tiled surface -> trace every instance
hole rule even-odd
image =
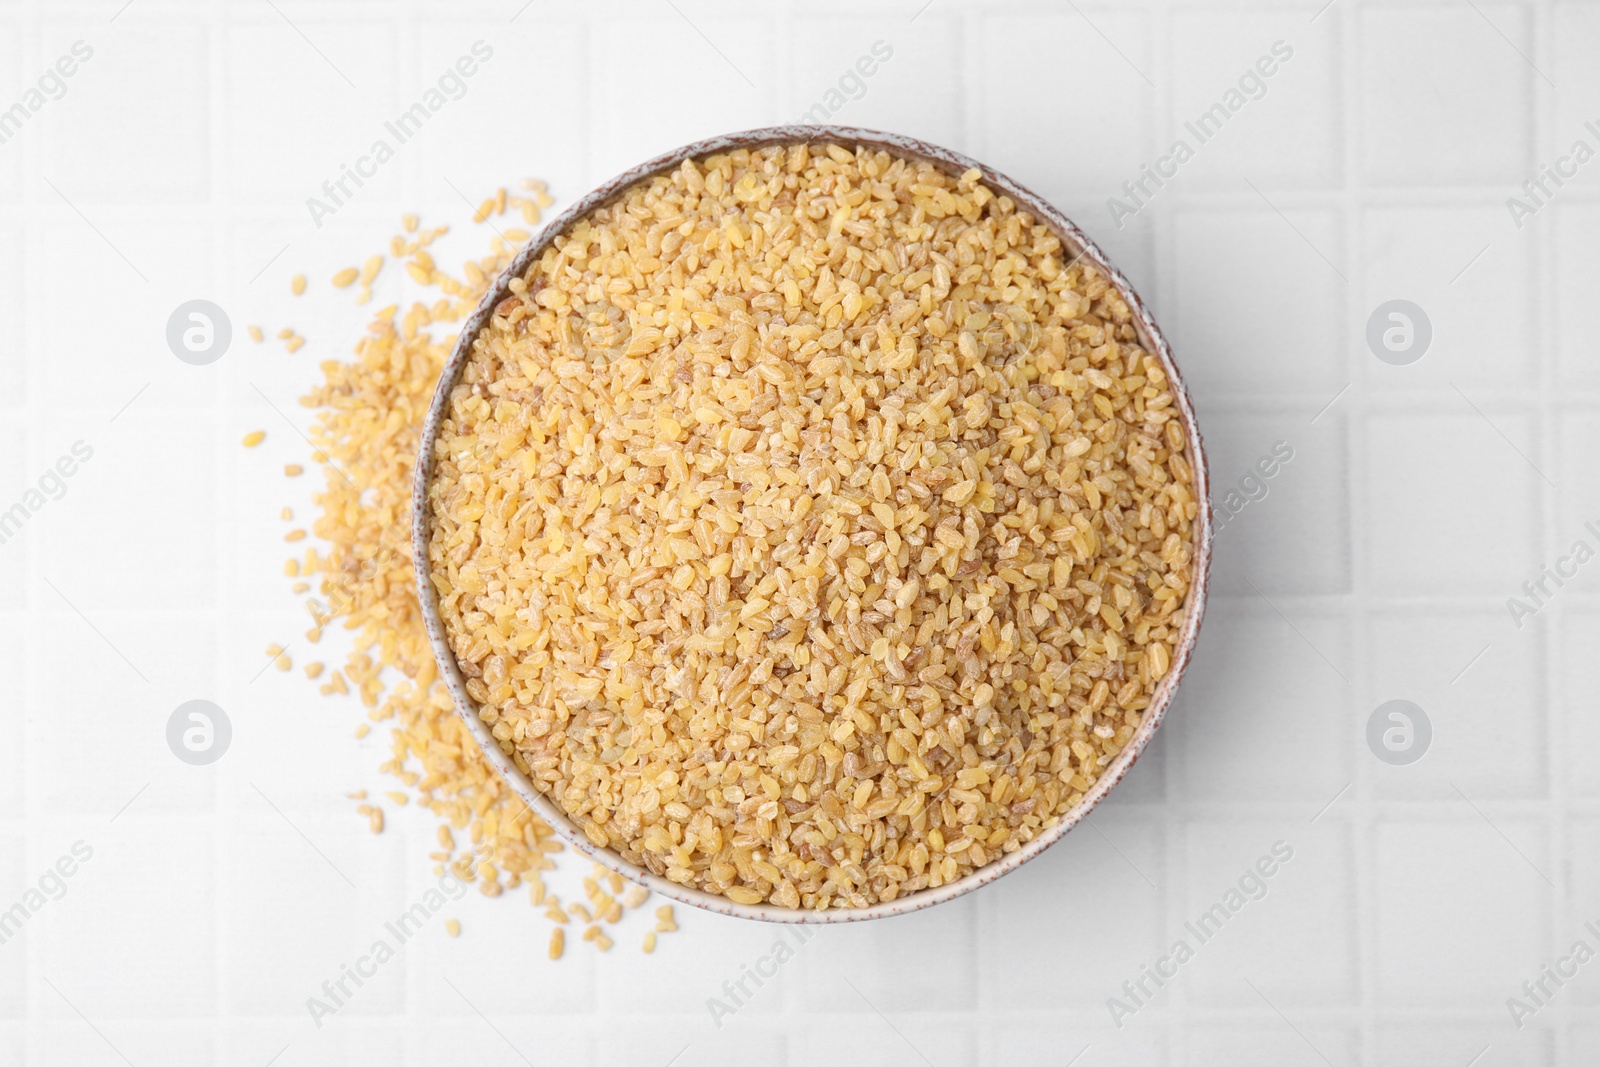
[[[1600,924],[1600,783],[1596,773],[1600,561],[1557,584],[1540,570],[1600,546],[1600,361],[1596,357],[1600,162],[1589,162],[1519,221],[1506,202],[1600,121],[1600,10],[1590,3],[1149,0],[815,3],[288,0],[5,0],[0,3],[0,110],[81,42],[93,52],[0,149],[0,513],[32,498],[21,532],[0,544],[0,994],[0,1064],[744,1064],[1411,1065],[1586,1065],[1600,1047],[1600,963],[1587,963],[1518,1027],[1506,1003]],[[570,198],[634,162],[698,136],[795,118],[822,105],[834,121],[920,134],[988,161],[1071,212],[1134,278],[1170,334],[1201,411],[1219,503],[1236,512],[1218,536],[1212,614],[1169,726],[1105,807],[1044,857],[977,895],[899,920],[796,934],[678,910],[683,930],[645,958],[634,926],[602,957],[575,939],[559,965],[544,959],[547,922],[521,899],[451,901],[460,940],[432,921],[327,1019],[307,1009],[427,888],[433,825],[404,808],[373,838],[342,794],[382,787],[383,732],[352,740],[360,712],[262,664],[261,649],[306,628],[281,576],[283,503],[305,516],[312,486],[277,476],[306,453],[298,396],[363,329],[362,309],[326,297],[325,278],[383,241],[403,209],[467,230],[465,197],[531,175]],[[480,39],[493,55],[335,214],[315,225],[306,206]],[[180,365],[163,340],[170,309],[196,296],[218,301],[233,318],[234,348],[211,367]],[[168,714],[194,697],[228,709],[234,747],[208,769],[178,763],[163,741]],[[1365,741],[1369,714],[1391,698],[1417,702],[1432,720],[1433,748],[1409,767],[1380,763]],[[1369,314],[1396,297],[1425,308],[1433,347],[1413,366],[1380,363],[1365,343]],[[244,338],[246,323],[297,326],[312,342],[294,357]],[[94,450],[61,490],[39,480],[79,440]],[[1193,151],[1165,181],[1128,192],[1182,138]],[[303,268],[323,295],[294,300],[286,280]],[[52,874],[77,845],[93,853],[66,878]],[[1200,144],[1189,126],[1209,114],[1219,127]],[[251,453],[236,443],[256,427],[270,436]],[[746,974],[780,955],[759,987]],[[386,275],[376,299],[405,295]]]

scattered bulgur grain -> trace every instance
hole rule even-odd
[[[305,292],[307,284],[307,280],[304,274],[297,273],[291,280],[290,287],[293,294],[298,296]]]
[[[1159,361],[1141,349],[1129,310],[1107,278],[1065,256],[1058,237],[969,172],[959,176],[877,151],[801,145],[715,155],[642,182],[562,235],[521,278],[480,335],[441,426],[431,493],[430,563],[448,635],[481,715],[503,748],[593,841],[656,873],[738,901],[796,908],[861,907],[953,881],[1032,840],[1076,805],[1134,734],[1167,667],[1185,616],[1197,503],[1174,399]]]
[[[280,519],[286,521],[293,519],[293,513],[292,508],[285,506],[280,510]]]
[[[364,263],[360,271],[359,280],[364,287],[370,287],[384,265],[384,257],[380,254],[375,254],[368,258]]]
[[[590,925],[585,930],[582,936],[583,941],[591,941],[596,939],[601,933],[600,927],[596,925]]]
[[[243,446],[247,448],[252,448],[260,444],[264,439],[265,435],[264,431],[258,430],[246,434],[242,439]]]
[[[353,736],[358,739],[364,738],[370,733],[371,727],[369,723],[362,723],[357,726],[353,732]]]
[[[346,288],[355,282],[360,273],[357,267],[347,267],[338,271],[332,278],[332,284],[338,288]]]
[[[305,338],[297,334],[287,340],[285,347],[289,353],[294,353],[304,346],[305,342]]]
[[[285,475],[289,477],[296,477],[303,473],[304,467],[299,464],[286,464],[284,470]]]
[[[403,792],[397,791],[387,791],[385,795],[394,803],[398,806],[406,806],[409,802],[409,795]]]
[[[613,947],[614,943],[612,939],[603,933],[600,933],[595,939],[595,944],[598,950],[603,952],[608,951]]]
[[[445,929],[449,936],[453,938],[459,937],[461,930],[461,925],[459,920],[453,918],[445,921]]]
[[[647,954],[653,953],[655,949],[657,941],[657,934],[652,931],[647,931],[644,936],[643,943],[643,951]]]
[[[284,540],[287,542],[297,542],[306,538],[306,531],[303,529],[294,529],[285,534]]]
[[[248,325],[247,331],[252,340],[257,343],[262,343],[264,340],[264,333],[260,326],[254,325]]]
[[[283,327],[276,334],[277,339],[284,340],[291,338],[295,335],[295,331],[289,327]]]
[[[643,905],[649,899],[649,891],[642,886],[634,885],[628,889],[622,900],[624,905],[629,909],[635,909]]]
[[[324,664],[319,661],[314,661],[305,665],[304,670],[307,678],[314,679],[320,676],[324,668]]]
[[[407,213],[402,216],[402,224],[404,231],[410,233],[416,231],[419,223],[419,219],[417,215],[412,213]]]
[[[562,957],[564,949],[564,932],[561,926],[557,926],[552,930],[549,944],[548,957],[552,960],[558,960]]]

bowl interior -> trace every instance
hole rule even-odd
[[[1161,723],[1191,657],[1205,609],[1213,535],[1205,454],[1192,403],[1166,341],[1132,286],[1083,232],[1051,205],[1002,174],[954,151],[903,136],[851,127],[798,125],[773,127],[729,134],[693,143],[643,163],[601,185],[554,218],[524,246],[463,325],[458,342],[441,375],[424,422],[412,494],[412,543],[422,615],[440,670],[458,712],[490,763],[525,802],[577,850],[609,869],[671,899],[730,916],[788,923],[825,923],[857,921],[914,911],[951,899],[1009,873],[1053,844],[1088,814],[1133,765]],[[1159,360],[1169,379],[1185,433],[1199,509],[1195,524],[1194,566],[1185,619],[1171,665],[1133,738],[1074,808],[1028,843],[954,882],[868,907],[812,911],[767,905],[742,905],[699,889],[674,883],[593,844],[500,748],[465,689],[464,679],[445,634],[430,573],[428,550],[428,487],[432,473],[434,448],[448,400],[471,353],[472,343],[507,294],[510,280],[525,273],[552,241],[572,224],[646,178],[678,166],[685,160],[729,151],[801,142],[863,145],[908,158],[929,161],[955,175],[976,167],[991,190],[1006,196],[1054,231],[1073,260],[1087,262],[1107,278],[1129,306],[1142,346]]]

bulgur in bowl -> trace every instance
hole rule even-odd
[[[640,165],[579,200],[526,245],[467,322],[426,414],[413,494],[413,549],[423,614],[446,687],[485,755],[525,801],[569,842],[611,870],[694,907],[769,921],[837,922],[899,914],[950,899],[1022,865],[1072,828],[1124,775],[1157,729],[1187,665],[1204,610],[1212,533],[1204,454],[1192,407],[1165,340],[1126,280],[1067,218],[1013,181],[961,155],[908,138],[852,128],[799,125],[703,140]]]

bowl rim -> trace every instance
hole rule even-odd
[[[1206,608],[1214,530],[1205,453],[1192,402],[1165,337],[1130,282],[1093,241],[1057,208],[1009,177],[961,153],[908,136],[849,126],[795,124],[757,128],[698,140],[648,159],[598,186],[554,217],[526,242],[464,322],[451,355],[442,370],[423,423],[412,487],[411,546],[421,612],[439,670],[461,719],[504,782],[567,843],[602,866],[669,899],[723,915],[775,923],[822,924],[865,921],[922,910],[966,894],[1021,867],[1061,839],[1106,797],[1141,755],[1163,720],[1191,659]],[[1132,739],[1092,785],[1078,805],[1027,844],[950,883],[863,908],[791,909],[772,904],[742,905],[700,889],[675,883],[596,845],[502,751],[469,695],[440,617],[428,556],[429,489],[438,432],[451,394],[471,353],[473,343],[509,290],[509,281],[524,274],[550,244],[573,224],[642,181],[675,168],[684,161],[737,150],[806,142],[864,146],[936,165],[953,174],[979,169],[984,183],[1051,228],[1067,249],[1106,276],[1127,304],[1142,345],[1161,362],[1184,428],[1198,503],[1189,601],[1173,660]]]

